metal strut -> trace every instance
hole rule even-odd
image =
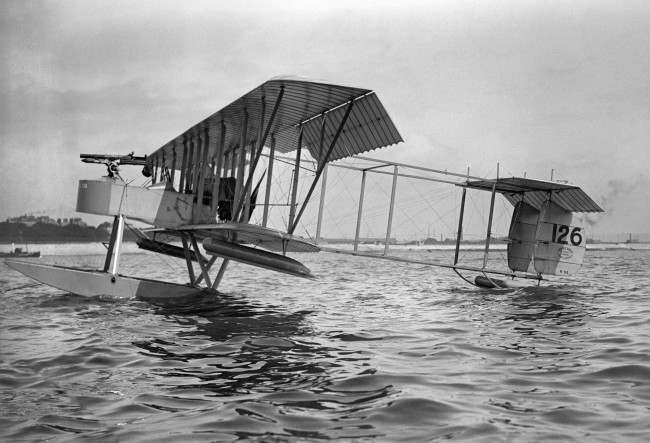
[[[205,279],[207,286],[211,286],[211,281],[208,273],[209,269],[206,265],[208,261],[200,252],[195,236],[190,232],[189,236],[192,246],[196,255],[199,266],[201,270],[201,276],[194,281],[194,285],[198,285],[201,279]]]
[[[224,259],[219,270],[217,275],[214,280],[212,285],[212,289],[216,290],[218,287],[223,277],[229,262],[229,259]]]
[[[188,274],[190,278],[190,285],[195,287],[195,275],[193,266],[192,261],[190,256],[188,243],[185,234],[181,232],[180,235],[183,247],[185,254],[186,263],[188,271]]]
[[[272,181],[273,167],[275,151],[275,138],[273,134],[271,136],[271,142],[269,158],[267,169],[267,178],[265,192],[264,208],[263,213],[262,226],[267,227],[269,208],[270,192]]]
[[[393,170],[392,191],[391,189],[390,203],[388,217],[386,233],[384,249],[384,255],[388,255],[389,249],[389,245],[390,237],[392,226],[393,215],[395,203],[395,196],[397,183],[398,171],[398,166],[394,164]]]
[[[460,243],[462,239],[463,226],[464,212],[466,197],[467,188],[463,188],[462,193],[461,201],[459,218],[457,234],[456,241],[455,253],[454,258],[454,265],[457,265],[459,258]]]
[[[485,247],[483,262],[483,269],[487,268],[487,263],[488,259],[490,242],[491,238],[492,230],[491,232],[492,227],[494,208],[496,189],[496,185],[498,181],[499,175],[499,163],[497,163],[497,178],[494,183],[491,192],[491,197],[489,215],[487,229]]]
[[[334,148],[347,121],[354,104],[355,99],[351,99],[348,103],[344,116],[331,142],[325,157],[319,160],[319,165],[316,171],[316,173],[311,185],[304,199],[304,202],[293,223],[289,228],[288,233],[292,235],[297,226],[299,221],[303,214],[314,190],[332,153]]]
[[[218,256],[213,256],[208,260],[206,261],[205,268],[205,272],[208,273],[211,269],[216,260],[217,260]],[[196,283],[197,284],[201,283],[204,277],[203,273],[197,278]],[[206,283],[209,288],[211,285],[210,283]],[[209,279],[208,282],[210,281]]]
[[[254,172],[258,163],[264,146],[269,134],[277,113],[284,94],[284,86],[282,86],[276,101],[270,117],[263,134],[259,140],[257,148],[252,154],[251,163],[249,167],[249,174],[244,187],[243,194],[245,195],[252,187],[253,178]],[[234,212],[234,219],[236,219],[240,210],[241,210],[244,202],[238,202]],[[260,133],[263,126],[264,113],[262,111],[262,120],[260,123]]]
[[[121,214],[117,214],[114,218],[111,235],[104,266],[103,271],[108,272],[115,276],[118,274],[119,266],[119,262],[121,251],[121,246],[123,238],[124,222],[124,216]]]
[[[300,171],[301,154],[302,150],[303,131],[303,127],[301,125],[299,129],[298,146],[297,144],[295,163],[293,174],[291,197],[291,202],[289,208],[289,214],[288,227],[293,226],[295,216],[297,195],[298,193],[298,183]]]
[[[322,177],[321,190],[319,201],[319,205],[316,231],[315,242],[317,245],[320,241],[322,224],[324,208],[327,182],[327,173],[328,169],[326,165],[323,171]]]
[[[109,244],[107,248],[107,252],[104,266],[103,271],[108,273],[111,264],[116,235],[118,227],[118,217],[120,216],[115,216],[113,221],[111,235],[110,234]],[[13,246],[12,249],[13,251]]]
[[[354,243],[354,252],[358,251],[359,238],[360,234],[361,223],[363,210],[363,205],[366,179],[367,171],[363,169],[361,184],[359,201],[358,206],[358,211],[356,225]]]

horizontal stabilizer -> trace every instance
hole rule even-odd
[[[464,187],[489,191],[493,189],[497,192],[502,194],[513,205],[520,201],[525,201],[530,205],[541,211],[550,194],[554,203],[566,211],[573,212],[603,212],[602,208],[595,202],[579,187],[560,183],[543,181],[517,177],[506,177],[502,178],[471,181],[459,185]]]

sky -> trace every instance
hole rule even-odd
[[[646,1],[383,1],[327,2],[295,1],[225,2],[203,1],[0,1],[0,158],[2,162],[0,220],[25,213],[73,216],[78,180],[103,175],[102,169],[79,162],[80,152],[150,153],[179,133],[270,78],[280,75],[295,75],[376,90],[406,142],[372,154],[376,157],[462,172],[470,165],[473,175],[494,176],[499,161],[502,174],[547,179],[551,176],[579,185],[608,211],[594,220],[597,232],[650,232],[650,148],[650,3]]]

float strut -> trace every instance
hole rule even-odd
[[[229,260],[228,259],[224,259],[219,270],[217,275],[214,280],[212,285],[212,289],[216,290],[218,287],[224,275],[229,262]]]
[[[123,238],[124,220],[124,216],[120,214],[116,216],[117,228],[115,237],[113,241],[112,256],[112,260],[110,272],[114,277],[118,274],[119,264],[121,252],[121,247]]]

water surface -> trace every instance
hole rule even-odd
[[[434,439],[640,441],[650,439],[650,298],[650,251],[588,251],[585,266],[576,278],[535,288],[499,291],[468,287],[448,270],[329,254],[297,255],[320,279],[314,282],[232,263],[217,297],[208,294],[190,303],[151,304],[141,301],[78,297],[34,282],[0,264],[1,309],[0,316],[0,439],[4,440],[223,441],[242,439],[265,441],[347,439],[370,441],[429,441]],[[124,254],[123,273],[184,282],[183,261],[146,254]],[[43,260],[61,264],[100,267],[104,259],[100,255],[44,256]],[[449,251],[416,251],[414,258],[449,260]]]

